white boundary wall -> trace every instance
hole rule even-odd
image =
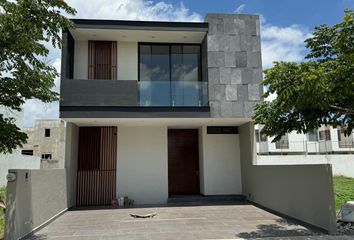
[[[266,155],[257,156],[256,165],[296,165],[317,164],[331,164],[332,166],[333,175],[341,175],[354,178],[354,154],[350,154],[346,155],[342,154],[335,154],[331,155],[285,155],[281,156],[277,155],[270,155],[264,156]]]
[[[9,172],[16,175],[16,181],[8,182],[7,187],[7,201],[5,235],[5,239],[9,240],[18,239],[23,237],[40,227],[54,217],[67,209],[67,197],[66,174],[66,169],[34,170],[24,170],[26,169],[14,170],[10,169]]]
[[[17,149],[16,152],[12,154],[4,154],[0,155],[0,186],[6,186],[7,182],[6,176],[7,176],[9,168],[10,169],[40,169],[40,157],[38,156],[33,156],[21,155]]]
[[[255,165],[256,159],[256,152],[254,136],[255,136],[253,123],[248,123],[239,127],[241,156],[242,182],[242,190],[249,200],[274,211],[294,218],[325,230],[332,234],[336,233],[336,221],[335,206],[331,165],[327,164],[295,165],[280,165],[276,164],[270,165]]]

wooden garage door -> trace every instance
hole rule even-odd
[[[116,176],[117,154],[117,127],[79,127],[79,149],[78,160],[76,206],[93,206],[110,205],[112,199],[116,197]]]
[[[176,195],[199,194],[199,161],[198,138],[198,129],[168,129],[168,177],[169,195]]]

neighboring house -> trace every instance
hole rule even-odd
[[[7,182],[6,177],[9,169],[40,169],[40,160],[38,157],[30,156],[25,156],[21,155],[21,148],[13,150],[13,153],[9,154],[0,154],[0,186],[5,186]],[[15,119],[15,124],[21,129],[23,129],[23,111],[17,111],[11,110],[0,105],[0,114],[7,118],[11,118]]]
[[[354,153],[354,133],[346,137],[340,127],[336,128],[328,126],[324,126],[310,133],[304,134],[293,132],[287,134],[280,139],[280,140],[273,143],[273,137],[268,137],[261,133],[262,125],[256,125],[255,130],[257,153],[261,155],[278,155],[285,154],[289,155],[310,154],[350,154]]]
[[[62,59],[60,109],[60,118],[66,121],[71,133],[67,134],[67,168],[71,167],[73,194],[76,198],[75,206],[110,204],[111,200],[118,195],[131,197],[138,204],[148,204],[165,203],[170,195],[191,194],[217,195],[242,194],[241,184],[240,141],[238,127],[251,122],[252,107],[261,100],[262,90],[262,73],[259,22],[257,15],[242,15],[212,14],[206,16],[206,22],[201,23],[127,21],[94,20],[74,19],[75,29],[64,31],[64,47],[62,53]]]
[[[64,121],[60,120],[36,120],[33,128],[24,128],[24,132],[26,132],[28,136],[27,144],[24,145],[21,153],[24,155],[30,155],[37,156],[41,158],[41,168],[64,168],[65,139],[65,125]]]
[[[295,132],[288,133],[279,140],[273,143],[273,137],[268,137],[261,133],[262,125],[255,125],[255,133],[257,157],[256,163],[260,165],[272,165],[276,164],[281,165],[293,165],[316,164],[332,164],[333,175],[341,175],[349,177],[354,177],[354,133],[346,137],[340,128],[335,128],[328,126],[323,126],[313,132],[305,134],[299,134]]]

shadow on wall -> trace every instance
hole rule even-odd
[[[237,234],[237,237],[248,239],[252,238],[271,238],[275,237],[304,236],[320,235],[321,233],[311,229],[308,229],[297,224],[291,221],[284,219],[279,219],[275,221],[279,224],[261,224],[256,227],[259,228],[255,231],[248,232],[244,232]]]

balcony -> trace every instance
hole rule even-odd
[[[87,117],[183,117],[208,117],[210,113],[208,98],[208,83],[200,81],[147,81],[127,80],[82,80],[70,79],[62,79],[61,87],[60,106],[60,111],[61,117]]]
[[[204,107],[208,106],[208,86],[207,82],[193,81],[141,81],[138,83],[139,93],[139,106],[144,107]]]

